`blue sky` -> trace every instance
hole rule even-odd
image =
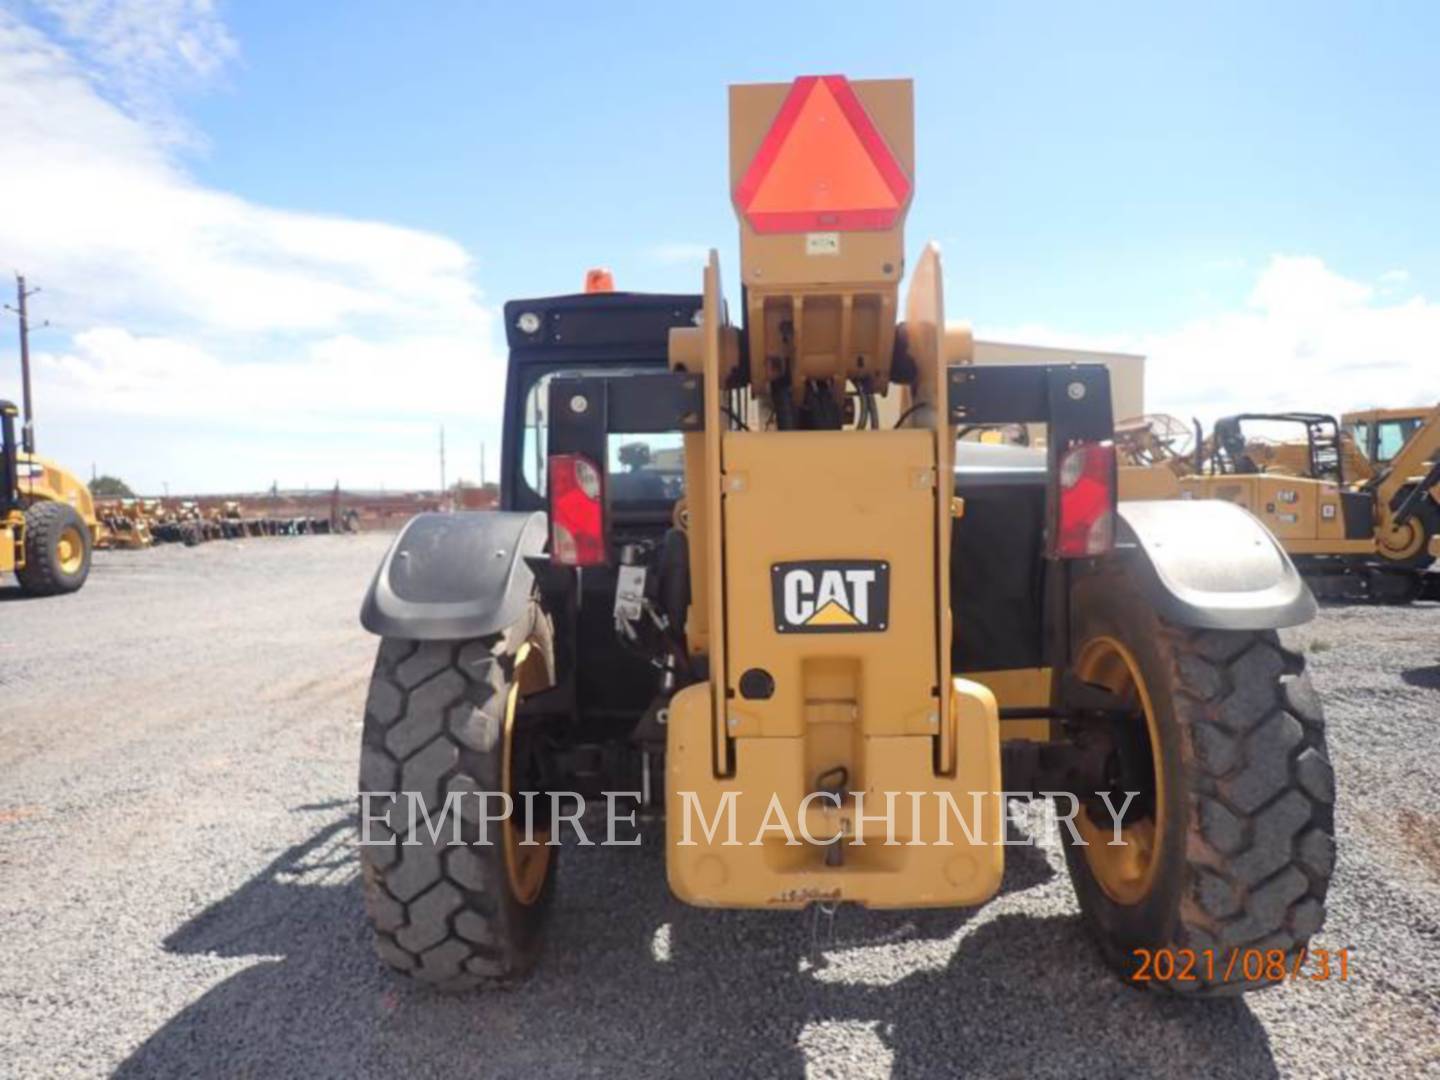
[[[1440,122],[1440,7],[1372,11],[1315,5],[920,5],[887,11],[861,4],[726,4],[708,41],[702,23],[667,6],[573,5],[573,15],[545,20],[532,5],[431,5],[428,16],[397,20],[393,4],[357,4],[343,20],[322,4],[298,22],[263,4],[234,9],[230,23],[247,51],[230,93],[210,95],[193,113],[215,146],[198,175],[267,202],[394,221],[451,235],[477,254],[486,288],[541,293],[569,286],[587,262],[610,262],[640,288],[674,288],[675,275],[646,254],[666,242],[733,249],[735,230],[727,193],[725,87],[730,82],[785,81],[800,73],[838,71],[857,77],[909,76],[917,80],[917,194],[907,230],[913,246],[938,237],[952,256],[947,277],[970,316],[1007,324],[1046,319],[1082,330],[1111,331],[1121,304],[1126,327],[1148,329],[1189,313],[1193,298],[1240,291],[1214,270],[1319,243],[1351,273],[1379,275],[1401,259],[1418,279],[1440,272],[1440,252],[1417,225],[1436,216],[1440,147],[1423,133]]]
[[[78,469],[94,461],[147,487],[207,489],[331,483],[409,485],[433,482],[434,428],[445,422],[454,447],[494,440],[503,355],[497,309],[506,298],[574,290],[588,265],[609,264],[624,289],[695,289],[704,248],[716,245],[733,273],[736,230],[726,188],[725,85],[819,72],[916,79],[918,166],[906,241],[913,255],[931,237],[944,248],[948,311],[985,337],[1136,350],[1150,355],[1148,408],[1188,413],[1273,405],[1327,408],[1440,398],[1440,200],[1437,196],[1440,8],[1429,4],[987,5],[729,4],[707,11],[670,5],[278,4],[210,5],[193,0],[0,2],[0,137],[9,148],[0,198],[36,208],[36,221],[0,225],[0,263],[19,265],[50,291],[55,327],[41,335],[46,446]],[[0,338],[0,394],[13,387],[10,332]]]

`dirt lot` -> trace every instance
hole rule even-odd
[[[1440,1074],[1440,757],[1440,608],[1329,610],[1303,633],[1327,707],[1339,785],[1340,862],[1321,946],[1350,949],[1350,980],[1289,985],[1240,1001],[1172,1002],[1116,985],[1083,937],[1059,852],[1048,845],[1011,849],[1005,895],[981,911],[884,915],[842,910],[815,963],[808,915],[691,911],[667,896],[661,845],[565,850],[552,944],[537,976],[517,991],[449,1000],[418,992],[388,976],[371,953],[356,883],[351,805],[361,710],[373,645],[355,622],[359,599],[387,538],[372,535],[260,540],[98,555],[91,583],[77,597],[25,602],[0,585],[0,998],[0,1072],[8,1076],[121,1075],[369,1076],[790,1075],[1318,1076]]]

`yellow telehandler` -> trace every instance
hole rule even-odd
[[[1316,604],[1283,549],[1250,513],[1221,501],[1118,502],[1109,377],[1103,365],[975,366],[969,329],[947,326],[938,248],[927,245],[907,274],[903,222],[915,180],[911,82],[812,76],[730,89],[730,189],[740,225],[740,325],[733,325],[712,251],[698,293],[637,294],[609,289],[507,302],[508,363],[500,509],[413,517],[385,555],[362,605],[361,623],[381,638],[365,710],[360,755],[360,852],[366,906],[380,957],[395,970],[449,991],[505,982],[525,973],[540,955],[565,839],[584,833],[584,804],[606,810],[609,837],[622,841],[630,800],[665,816],[668,884],[688,904],[779,911],[840,904],[898,908],[982,905],[1000,889],[1012,799],[1052,798],[1079,908],[1105,959],[1124,978],[1189,996],[1234,993],[1275,982],[1320,927],[1334,858],[1333,785],[1319,701],[1282,630],[1312,618]],[[956,439],[963,429],[1043,425],[1046,449]],[[890,394],[897,421],[882,426],[880,400]]]

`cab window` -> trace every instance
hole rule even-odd
[[[1382,421],[1377,424],[1377,445],[1376,459],[1378,463],[1388,463],[1396,456],[1420,425],[1420,418],[1407,418],[1403,419]]]
[[[607,438],[607,478],[612,505],[672,502],[684,494],[683,437],[679,432],[637,434],[610,433]],[[524,481],[538,496],[546,494],[547,454],[547,415],[550,382],[559,372],[542,375],[530,386],[524,406],[524,429],[521,450],[521,470]],[[607,368],[604,374],[619,375],[631,373],[630,369]],[[583,371],[566,371],[568,377],[588,373]]]
[[[548,405],[548,388],[552,375],[548,374],[533,382],[526,396],[523,413],[523,430],[521,462],[522,476],[526,485],[537,494],[543,496],[546,492],[547,425],[546,412]]]
[[[608,438],[608,470],[611,500],[621,502],[674,501],[684,494],[683,437],[678,431],[635,435],[611,433]]]
[[[1372,454],[1369,441],[1370,435],[1370,426],[1368,422],[1357,422],[1349,426],[1349,431],[1358,449],[1368,457]]]

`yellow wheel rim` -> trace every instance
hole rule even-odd
[[[1074,818],[1080,837],[1085,841],[1084,855],[1092,873],[1102,890],[1114,901],[1127,907],[1138,903],[1151,891],[1159,861],[1158,849],[1164,826],[1164,776],[1156,761],[1155,748],[1161,744],[1151,696],[1133,654],[1117,639],[1099,636],[1086,643],[1077,662],[1077,675],[1085,682],[1103,687],[1134,706],[1146,723],[1151,751],[1150,773],[1154,787],[1154,812],[1152,818],[1129,821],[1120,828],[1121,844],[1113,846],[1114,832],[1111,823],[1096,824],[1084,810]],[[1110,795],[1111,804],[1118,810],[1125,800],[1124,792]]]
[[[1426,530],[1422,527],[1417,519],[1412,517],[1405,525],[1382,533],[1380,543],[1382,554],[1392,560],[1403,561],[1420,554],[1427,542]]]
[[[505,865],[511,892],[521,904],[530,905],[538,899],[549,871],[552,849],[549,845],[550,828],[536,826],[533,830],[533,842],[526,843],[525,830],[516,824],[516,814],[525,806],[514,788],[513,773],[513,754],[516,708],[521,692],[528,693],[543,687],[545,680],[545,668],[542,656],[527,643],[517,653],[514,677],[506,700],[502,758],[502,787],[514,801],[513,811],[502,824]]]
[[[84,558],[84,540],[77,528],[70,526],[63,530],[57,544],[57,560],[63,572],[67,574],[74,574],[81,568]]]

